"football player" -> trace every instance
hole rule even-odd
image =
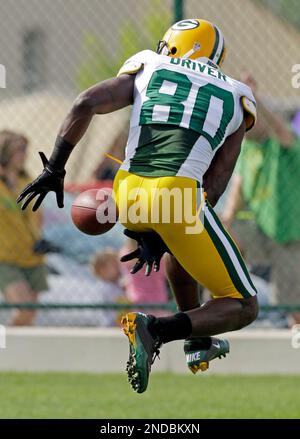
[[[255,289],[239,250],[220,222],[213,208],[226,187],[234,168],[245,132],[254,125],[256,117],[255,99],[250,88],[228,76],[220,68],[226,52],[223,34],[218,27],[207,21],[199,19],[188,19],[174,24],[159,43],[157,52],[146,50],[138,53],[125,62],[116,78],[110,79],[94,86],[80,94],[60,128],[53,152],[49,160],[41,153],[44,169],[40,176],[23,190],[18,200],[23,200],[23,210],[37,197],[32,210],[37,210],[48,191],[56,191],[58,207],[63,207],[63,184],[65,173],[65,165],[72,150],[85,133],[94,115],[112,112],[129,105],[133,105],[125,160],[114,180],[114,192],[122,223],[139,245],[135,255],[140,258],[135,271],[146,262],[158,269],[160,257],[165,250],[169,253],[167,263],[169,278],[180,311],[174,315],[160,318],[136,312],[126,314],[122,321],[125,333],[128,337],[130,350],[127,371],[129,380],[134,390],[141,394],[147,388],[151,366],[161,345],[174,340],[183,339],[188,366],[194,372],[207,369],[210,361],[229,352],[229,342],[212,336],[225,332],[237,330],[249,324],[256,318],[258,309]],[[174,191],[184,194],[187,189],[192,193],[190,202],[197,226],[202,223],[192,234],[187,231],[190,224],[183,214],[180,222],[172,219],[168,222],[153,220],[153,216],[142,222],[132,221],[126,213],[138,199],[140,210],[149,213],[149,201],[153,192],[163,190]],[[209,289],[214,298],[200,307],[197,296],[197,282]],[[199,197],[199,187],[205,189],[208,198]],[[136,193],[135,199],[127,199],[131,189]],[[170,206],[173,214],[175,207]]]

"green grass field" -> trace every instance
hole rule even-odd
[[[204,374],[197,376],[166,374],[153,374],[147,391],[141,395],[135,394],[128,385],[125,375],[117,374],[104,375],[57,373],[32,374],[18,373],[0,373],[0,392],[1,396],[0,411],[0,418],[97,418],[101,419],[118,418],[195,418],[300,418],[300,376],[216,376]]]

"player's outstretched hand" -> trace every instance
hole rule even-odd
[[[32,210],[35,211],[39,208],[41,204],[48,192],[53,191],[56,193],[57,204],[60,208],[64,207],[64,184],[65,170],[57,171],[51,167],[48,160],[43,152],[39,152],[44,168],[41,174],[31,183],[26,186],[21,193],[17,199],[17,203],[23,202],[21,209],[25,210],[30,202],[36,198],[34,205]]]
[[[140,270],[146,263],[145,273],[146,277],[150,275],[152,268],[153,268],[155,272],[159,271],[161,259],[165,252],[170,252],[168,248],[164,242],[159,235],[155,232],[135,232],[128,229],[124,229],[124,234],[128,237],[137,241],[137,249],[132,252],[121,257],[121,262],[126,262],[131,260],[137,258],[138,260],[133,267],[130,272],[134,274]]]

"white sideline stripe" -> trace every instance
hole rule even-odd
[[[252,296],[255,296],[256,294],[249,282],[239,262],[237,257],[232,248],[231,245],[226,236],[220,228],[211,214],[207,208],[205,215],[214,231],[220,239],[232,261],[234,266],[241,281]]]
[[[35,327],[21,328],[15,328],[9,327],[7,331],[7,338],[6,349],[0,349],[0,374],[4,371],[27,372],[35,373],[46,372],[74,372],[99,374],[106,373],[121,373],[125,380],[125,365],[128,358],[128,340],[119,328],[39,328]],[[223,375],[236,374],[261,374],[265,375],[276,374],[300,374],[299,349],[292,349],[292,330],[283,330],[248,328],[239,331],[227,333],[225,337],[231,344],[231,352],[227,361],[213,362],[210,373]],[[155,363],[152,373],[160,372],[190,374],[182,355],[182,340],[166,344],[161,360]],[[249,361],[249,352],[255,352],[255,361]],[[269,348],[266,356],[266,344]],[[278,351],[282,354],[278,357]]]
[[[56,338],[58,339],[66,336],[75,338],[79,337],[88,338],[102,338],[106,339],[115,338],[123,339],[127,349],[127,339],[120,328],[114,327],[87,328],[85,327],[29,327],[6,327],[7,335],[13,337],[22,337],[26,338],[45,337]],[[245,328],[238,331],[217,335],[221,338],[228,338],[229,340],[240,339],[254,340],[275,339],[291,340],[291,329],[257,328]]]
[[[6,329],[7,336],[18,337],[20,336],[25,337],[48,337],[53,338],[66,337],[77,338],[75,337],[86,338],[95,338],[110,337],[114,338],[119,336],[125,340],[125,337],[121,329],[117,327],[52,327],[34,327],[30,326],[18,327],[11,327],[7,326]]]

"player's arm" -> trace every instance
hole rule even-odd
[[[241,148],[241,144],[246,130],[246,124],[244,119],[243,121],[237,131],[236,131],[228,137],[222,146],[217,152],[203,178],[203,185],[206,192],[208,200],[213,207],[214,207],[226,188],[234,169]]]
[[[256,96],[256,100],[258,109],[259,117],[253,129],[247,135],[248,138],[253,140],[259,143],[265,142],[268,138],[273,137],[277,139],[280,144],[282,148],[288,149],[293,147],[294,141],[294,136],[292,132],[288,127],[284,120],[278,115],[268,109],[268,108],[258,96]]]
[[[257,122],[253,128],[248,135],[248,137],[258,142],[264,142],[268,138],[274,136],[277,138],[283,148],[289,148],[293,147],[294,137],[292,133],[283,119],[268,108],[261,99],[257,92],[258,88],[256,80],[250,72],[244,71],[241,76],[241,81],[250,87],[255,95],[259,113],[260,117],[258,118]]]
[[[85,133],[90,123],[93,116],[97,114],[103,114],[113,112],[132,104],[133,99],[134,75],[123,75],[116,78],[109,79],[98,84],[82,92],[76,99],[70,111],[63,122],[59,131],[58,135],[67,142],[74,146],[78,143]]]
[[[83,136],[87,130],[94,115],[99,114],[109,113],[125,107],[132,104],[133,98],[134,81],[135,75],[122,74],[121,76],[104,81],[88,89],[79,95],[73,104],[72,108],[65,118],[62,124],[57,137],[49,162],[44,153],[39,152],[44,166],[43,172],[31,183],[24,188],[17,200],[17,203],[23,201],[22,207],[23,211],[33,199],[37,197],[33,209],[34,211],[38,209],[48,192],[53,190],[56,194],[58,207],[63,207],[63,188],[65,172],[65,166],[70,155],[73,149]]]
[[[226,199],[222,214],[222,222],[224,226],[228,229],[230,229],[235,218],[236,214],[243,205],[242,188],[242,177],[238,173],[234,173],[231,180],[230,190]]]

